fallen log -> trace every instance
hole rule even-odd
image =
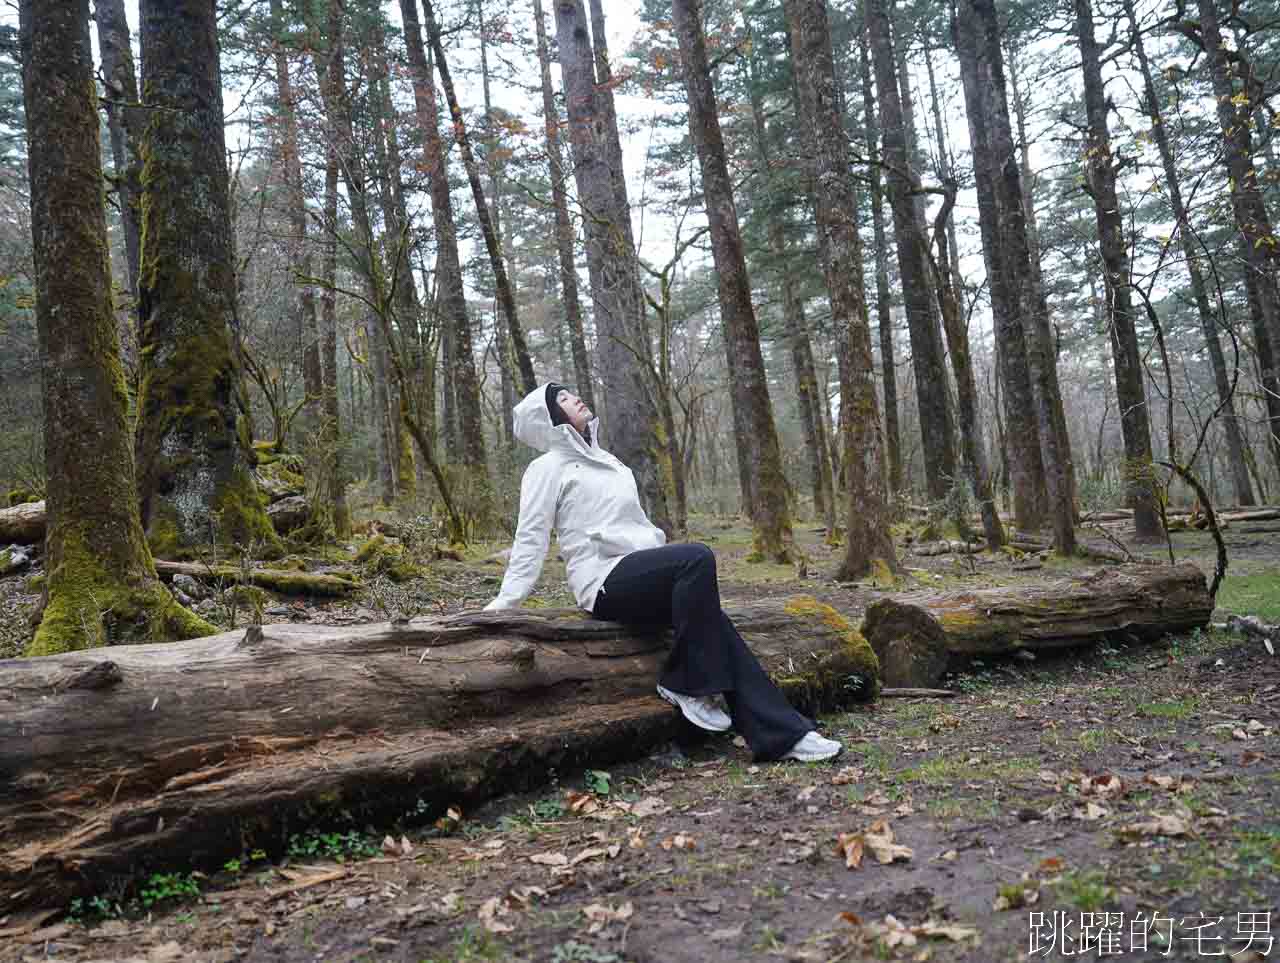
[[[233,566],[160,560],[155,560],[157,575],[166,580],[176,575],[188,575],[206,582],[221,582],[228,584],[249,583],[281,594],[330,597],[341,596],[360,589],[360,584],[353,576],[325,573],[311,573],[280,569],[251,569],[247,576],[238,568]]]
[[[18,505],[0,510],[0,544],[32,545],[44,541],[46,520],[45,501],[39,501]]]
[[[899,687],[936,685],[947,669],[975,656],[1010,653],[1022,649],[1037,651],[1094,643],[1114,635],[1146,641],[1161,635],[1206,626],[1214,607],[1201,571],[1189,562],[1173,566],[1131,566],[1101,570],[1087,577],[1013,588],[997,588],[947,594],[924,592],[879,599],[868,608],[862,630],[879,658],[884,685]]]
[[[251,847],[279,853],[299,827],[402,818],[433,819],[451,804],[466,804],[544,783],[551,772],[636,757],[679,731],[678,716],[654,695],[654,681],[666,653],[666,639],[572,612],[515,610],[360,626],[271,625],[184,642],[99,649],[37,659],[0,661],[0,771],[12,776],[0,785],[0,906],[6,912],[28,905],[58,905],[111,883],[164,869],[217,867]],[[728,608],[760,661],[795,703],[812,712],[874,697],[878,687],[876,659],[860,635],[832,609],[807,597]]]

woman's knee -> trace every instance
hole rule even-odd
[[[693,563],[698,566],[710,568],[711,571],[715,572],[716,562],[715,554],[712,549],[704,543],[697,542],[689,543],[689,547]]]

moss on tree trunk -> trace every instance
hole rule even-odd
[[[173,640],[213,633],[216,629],[180,607],[158,581],[140,524],[126,405],[126,389],[113,313],[102,186],[98,119],[88,34],[88,0],[56,4],[26,0],[20,10],[36,277],[37,315],[44,383],[45,446],[48,487],[46,607],[28,654],[40,655],[121,642]]]
[[[190,554],[193,547],[213,541],[257,546],[278,551],[279,544],[253,479],[253,456],[240,413],[245,410],[237,336],[236,289],[214,0],[185,0],[142,8],[143,100],[152,106],[142,148],[142,258],[139,299],[142,377],[139,401],[138,468],[142,515],[153,550],[168,556]]]

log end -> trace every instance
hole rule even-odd
[[[935,685],[947,669],[950,659],[945,642],[946,632],[929,613],[919,607],[901,603],[891,598],[877,600],[868,608],[862,631],[879,661],[881,675],[884,685],[892,687],[930,687]]]
[[[880,666],[876,654],[860,631],[832,607],[810,596],[797,596],[785,604],[786,613],[798,619],[805,619],[819,622],[827,632],[834,633],[839,642],[807,664],[785,674],[775,676],[775,681],[793,703],[808,711],[829,710],[853,703],[872,701],[878,693],[880,682]]]

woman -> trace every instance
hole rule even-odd
[[[659,677],[658,695],[677,706],[691,723],[712,732],[738,728],[758,760],[789,758],[810,762],[832,758],[842,750],[841,744],[817,735],[813,722],[796,711],[774,685],[720,607],[714,554],[702,544],[666,545],[664,533],[650,523],[643,510],[632,471],[597,443],[598,420],[584,402],[562,385],[552,383],[531,391],[514,409],[514,432],[521,441],[545,453],[531,462],[522,479],[518,526],[500,593],[485,609],[494,610],[518,606],[533,590],[549,547],[551,531],[557,532],[569,582],[579,606],[605,620],[674,626],[675,644]],[[713,700],[722,693],[730,711],[727,716]]]

